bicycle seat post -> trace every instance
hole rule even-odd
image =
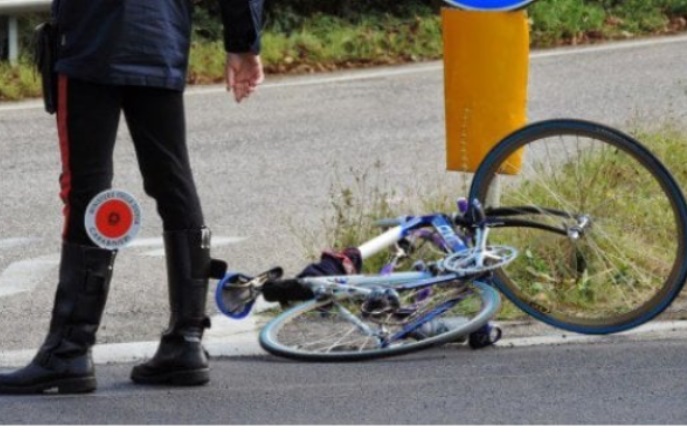
[[[475,226],[476,226],[476,232],[475,247],[478,253],[476,260],[476,264],[479,268],[484,265],[484,252],[486,252],[487,242],[487,238],[489,230],[486,224],[486,215],[482,206],[478,199],[473,199],[469,212]]]

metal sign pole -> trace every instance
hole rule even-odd
[[[8,58],[11,65],[16,65],[18,60],[19,50],[19,39],[18,20],[16,16],[8,16],[8,22],[7,26],[8,30]]]
[[[7,38],[7,21],[8,21],[6,16],[0,16],[0,61],[7,59],[8,55],[6,48]]]

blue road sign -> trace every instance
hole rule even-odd
[[[537,0],[443,0],[447,3],[458,8],[470,10],[493,11],[507,11],[520,9],[525,7]]]

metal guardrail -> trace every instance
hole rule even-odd
[[[12,64],[16,63],[19,53],[19,32],[17,16],[21,14],[32,12],[44,12],[49,10],[53,0],[0,0],[0,29],[6,26],[7,44],[7,57]],[[0,54],[4,51],[0,46]],[[2,37],[0,33],[0,41],[2,41]]]

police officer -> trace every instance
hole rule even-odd
[[[205,225],[187,154],[183,95],[188,65],[193,4],[191,0],[54,0],[53,19],[57,28],[57,121],[62,167],[60,181],[64,218],[63,242],[59,277],[48,335],[34,359],[23,369],[0,376],[0,393],[38,393],[50,389],[62,393],[83,393],[95,390],[96,382],[91,352],[104,309],[116,253],[96,247],[86,234],[83,222],[86,206],[96,194],[111,187],[113,172],[112,155],[119,121],[122,113],[133,139],[146,193],[154,198],[163,224],[171,317],[168,329],[163,333],[157,352],[151,360],[134,367],[130,377],[135,383],[199,385],[209,382],[208,360],[201,344],[204,329],[210,326],[205,310],[208,281],[211,265],[209,232]],[[249,96],[264,77],[259,55],[262,0],[219,0],[224,28],[227,86],[238,103]]]

